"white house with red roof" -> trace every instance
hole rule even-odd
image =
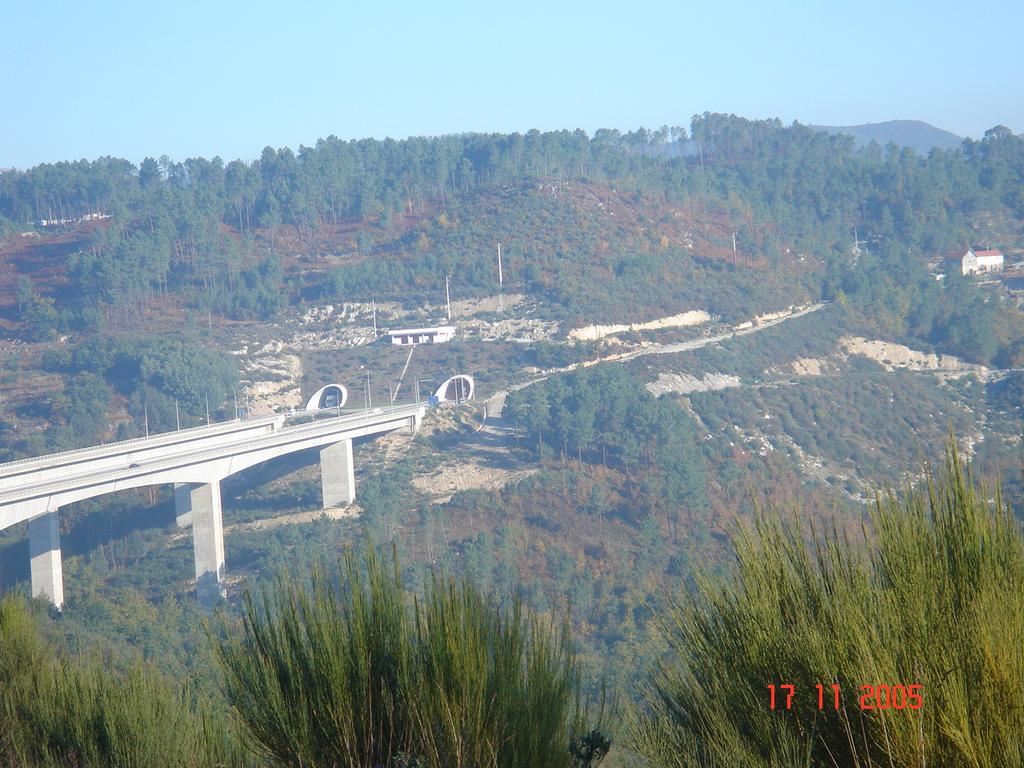
[[[950,257],[949,261],[960,263],[961,275],[969,275],[999,271],[1003,270],[1005,257],[1003,253],[997,249],[973,247],[964,253]]]

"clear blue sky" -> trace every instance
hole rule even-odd
[[[571,128],[687,126],[693,113],[715,111],[809,123],[848,124],[912,117],[975,138],[997,123],[1024,132],[1024,58],[1020,46],[1024,9],[1022,0],[991,0],[973,5],[936,0],[776,1],[574,2],[360,2],[110,1],[38,3],[3,0],[0,10],[0,168],[111,154],[137,162],[146,156],[256,158],[265,145],[295,147],[332,134],[345,138],[428,135],[458,132]]]

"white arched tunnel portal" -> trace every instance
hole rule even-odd
[[[451,377],[444,381],[437,389],[434,396],[439,402],[450,402],[461,403],[473,399],[475,390],[475,382],[471,376],[463,374],[459,374]]]
[[[348,392],[347,388],[340,384],[336,383],[323,386],[311,395],[306,404],[304,410],[311,411],[333,408],[341,408],[346,405],[348,398]]]

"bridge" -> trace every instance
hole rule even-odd
[[[63,607],[64,597],[59,528],[59,508],[74,502],[122,490],[173,483],[177,525],[192,527],[197,598],[207,605],[223,595],[224,547],[220,481],[238,472],[268,460],[307,449],[319,448],[323,508],[352,503],[355,497],[353,440],[403,429],[418,430],[426,408],[418,404],[352,412],[330,409],[298,413],[305,421],[282,415],[227,422],[0,464],[0,530],[28,521],[32,593]]]

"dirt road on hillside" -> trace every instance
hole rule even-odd
[[[785,322],[816,312],[826,306],[823,301],[797,311],[775,318],[753,324],[749,322],[743,323],[724,333],[673,344],[651,344],[635,350],[601,357],[559,368],[544,371],[542,375],[527,381],[516,384],[493,395],[485,401],[485,417],[481,430],[495,436],[506,436],[511,430],[510,425],[501,417],[506,399],[508,394],[545,380],[555,374],[569,372],[607,362],[624,362],[648,355],[669,354],[690,351],[738,337],[757,333]]]
[[[628,352],[613,354],[559,368],[547,370],[540,375],[497,392],[484,402],[483,418],[476,431],[450,450],[444,461],[429,474],[416,477],[413,482],[419,489],[432,494],[435,501],[447,501],[455,491],[476,487],[495,490],[536,471],[534,467],[524,468],[510,455],[509,448],[516,436],[513,421],[504,414],[504,405],[508,394],[545,380],[553,375],[569,372],[606,362],[621,363],[647,355],[676,353],[698,349],[736,337],[755,333],[821,309],[823,304],[818,304],[778,317],[743,323],[724,333],[673,344],[650,344]]]

